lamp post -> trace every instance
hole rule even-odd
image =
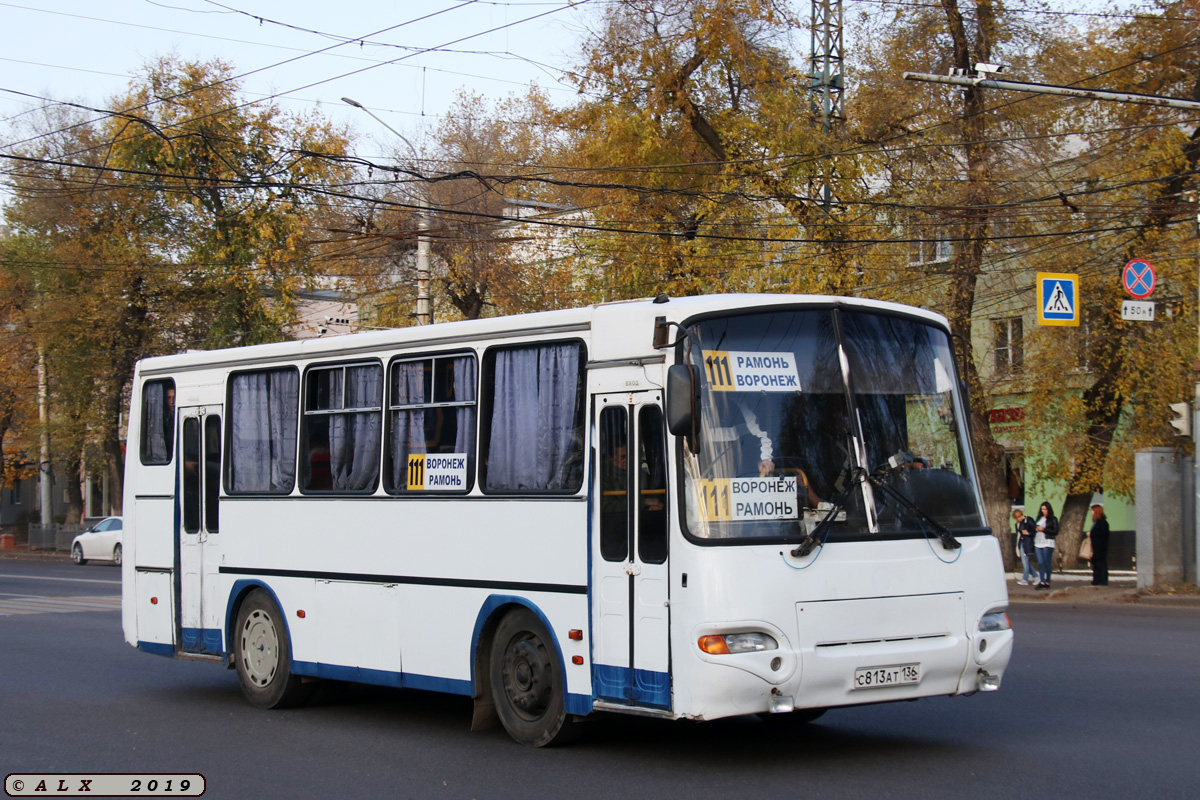
[[[432,317],[429,290],[430,239],[428,235],[429,225],[429,204],[425,189],[418,191],[417,201],[418,207],[417,272],[417,289],[416,316],[418,325],[429,325],[432,321]],[[409,147],[414,157],[418,156],[417,149],[406,137],[356,100],[346,97],[340,99],[349,105],[365,112],[395,135]]]

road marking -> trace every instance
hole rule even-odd
[[[121,580],[108,580],[58,577],[36,576],[0,573],[0,578],[11,578],[28,580],[60,581],[90,583],[111,584],[121,585]]]
[[[0,616],[36,614],[41,613],[63,613],[83,611],[108,611],[119,610],[121,606],[121,597],[116,595],[102,596],[80,596],[64,597],[34,596],[4,593],[0,593]]]

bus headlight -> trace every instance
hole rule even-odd
[[[983,615],[980,619],[978,627],[979,631],[984,632],[995,632],[1011,629],[1011,623],[1004,610],[995,610]]]
[[[719,635],[707,635],[699,637],[698,646],[703,652],[714,655],[719,655],[764,651],[778,649],[778,643],[772,636],[761,632],[752,632],[748,633],[735,633]]]

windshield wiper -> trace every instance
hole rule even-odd
[[[846,469],[835,484],[835,488],[842,483],[843,478],[849,478],[849,483],[830,503],[830,507],[825,515],[811,531],[806,531],[802,540],[791,552],[792,557],[801,558],[808,555],[818,544],[823,545],[824,541],[818,541],[818,536],[829,528],[838,515],[845,510],[845,506],[851,492],[864,478],[866,472],[848,465]],[[798,486],[798,492],[805,488]]]
[[[895,499],[903,506],[923,519],[934,529],[943,547],[949,550],[961,548],[961,544],[948,529],[915,503],[876,475],[867,475],[866,478],[874,487],[878,488]]]

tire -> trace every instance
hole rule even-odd
[[[122,564],[123,550],[121,544],[117,544],[114,548],[113,555],[113,561],[115,565],[119,566]]]
[[[497,714],[510,737],[520,744],[536,747],[562,744],[572,738],[577,727],[565,712],[565,687],[553,641],[537,616],[526,608],[509,612],[501,621],[493,638],[489,670],[491,690]]]
[[[810,708],[806,709],[799,709],[786,713],[761,713],[756,715],[767,724],[778,727],[795,726],[801,726],[815,721],[824,715],[828,709],[824,708]]]
[[[252,706],[265,709],[294,707],[301,704],[309,698],[316,686],[315,682],[302,682],[301,678],[291,673],[290,649],[282,614],[274,602],[264,590],[254,590],[246,597],[239,610],[233,643],[236,668],[241,689]]]
[[[81,566],[87,564],[87,559],[84,558],[82,549],[80,545],[77,543],[73,545],[71,552],[71,556],[74,563]]]

